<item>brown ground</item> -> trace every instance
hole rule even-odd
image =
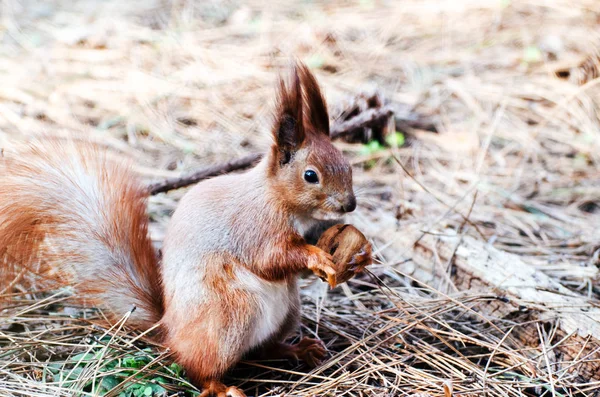
[[[0,25],[0,147],[40,134],[92,139],[114,150],[115,155],[134,157],[140,173],[152,181],[266,149],[275,76],[293,55],[307,62],[316,73],[335,115],[358,93],[378,91],[395,107],[410,110],[434,125],[436,132],[405,128],[406,146],[367,152],[362,144],[339,143],[354,164],[360,207],[353,219],[372,240],[380,261],[369,274],[331,293],[313,279],[306,284],[304,333],[319,335],[331,350],[331,359],[308,376],[304,367],[271,362],[248,364],[233,372],[228,381],[243,388],[250,395],[445,395],[593,395],[600,380],[578,368],[583,365],[600,368],[600,359],[585,350],[600,332],[581,335],[581,354],[566,358],[553,351],[562,325],[546,307],[543,316],[480,309],[505,294],[498,284],[471,291],[452,271],[452,256],[425,286],[410,277],[421,279],[410,249],[398,249],[404,229],[436,233],[452,230],[513,254],[593,309],[600,303],[598,260],[600,213],[600,149],[597,48],[600,5],[597,1],[417,1],[261,2],[215,1],[131,2],[84,0],[71,3],[4,0]],[[40,309],[38,295],[19,300],[0,320],[0,395],[71,395],[92,379],[108,376],[99,364],[132,350],[128,334],[109,332],[110,349],[97,348],[102,332],[69,317],[58,301]],[[150,198],[153,237],[159,245],[167,218],[184,190]],[[103,352],[74,373],[70,357],[86,351]],[[58,381],[47,372],[47,362],[58,363],[58,373],[74,375],[72,383]],[[536,323],[533,333],[518,338],[508,334],[526,322]],[[145,353],[166,366],[170,361],[156,348]],[[187,389],[174,374],[169,387]],[[140,371],[151,379],[150,365]],[[406,173],[391,156],[395,156],[406,166]],[[600,316],[588,315],[600,328]]]

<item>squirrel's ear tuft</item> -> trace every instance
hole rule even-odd
[[[314,76],[305,64],[300,63],[297,67],[300,77],[300,83],[303,88],[304,110],[306,122],[310,123],[313,131],[317,133],[321,133],[329,136],[329,117],[326,102],[322,94],[319,86]]]
[[[275,122],[273,128],[273,135],[279,156],[279,162],[282,164],[288,163],[291,159],[293,153],[301,147],[305,139],[305,135],[303,109],[303,98],[301,82],[301,78],[296,65],[293,65],[290,82],[286,84],[283,78],[279,78],[279,85],[277,102],[275,112]]]

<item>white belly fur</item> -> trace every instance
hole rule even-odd
[[[255,326],[251,328],[248,338],[248,347],[252,348],[257,346],[264,342],[281,328],[291,307],[290,293],[287,281],[275,282],[267,281],[244,269],[239,271],[237,275],[239,281],[244,284],[245,289],[252,293],[255,297],[257,305],[255,316]]]

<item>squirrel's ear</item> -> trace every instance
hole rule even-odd
[[[303,88],[304,94],[305,109],[304,110],[306,119],[311,126],[315,133],[321,133],[329,136],[329,117],[326,102],[322,94],[316,79],[307,66],[301,63],[298,67],[301,84]]]
[[[273,128],[273,135],[279,156],[279,161],[282,165],[288,163],[293,155],[302,145],[305,139],[305,130],[304,128],[302,88],[298,69],[295,65],[292,70],[291,79],[290,83],[286,84],[284,80],[280,77],[277,103],[275,113],[275,122]]]

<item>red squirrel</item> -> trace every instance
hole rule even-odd
[[[271,356],[299,358],[313,366],[326,356],[325,346],[319,340],[304,338],[296,345],[285,344],[285,339],[298,325],[300,305],[297,277],[308,269],[332,277],[336,271],[330,255],[302,238],[307,232],[322,223],[337,219],[356,208],[351,166],[330,140],[328,110],[316,80],[305,64],[294,64],[289,82],[280,78],[272,133],[274,142],[265,157],[253,169],[241,174],[220,176],[199,183],[184,195],[170,221],[159,260],[148,235],[148,219],[146,213],[147,189],[124,162],[109,161],[104,153],[89,145],[59,142],[31,146],[27,153],[0,157],[0,270],[5,281],[24,267],[72,282],[86,303],[101,307],[115,321],[136,307],[126,324],[142,331],[159,324],[161,342],[172,350],[192,381],[204,389],[202,396],[239,397],[245,394],[237,388],[225,386],[219,381],[223,374],[247,354],[260,351]],[[358,248],[356,262],[365,262],[365,250]]]

